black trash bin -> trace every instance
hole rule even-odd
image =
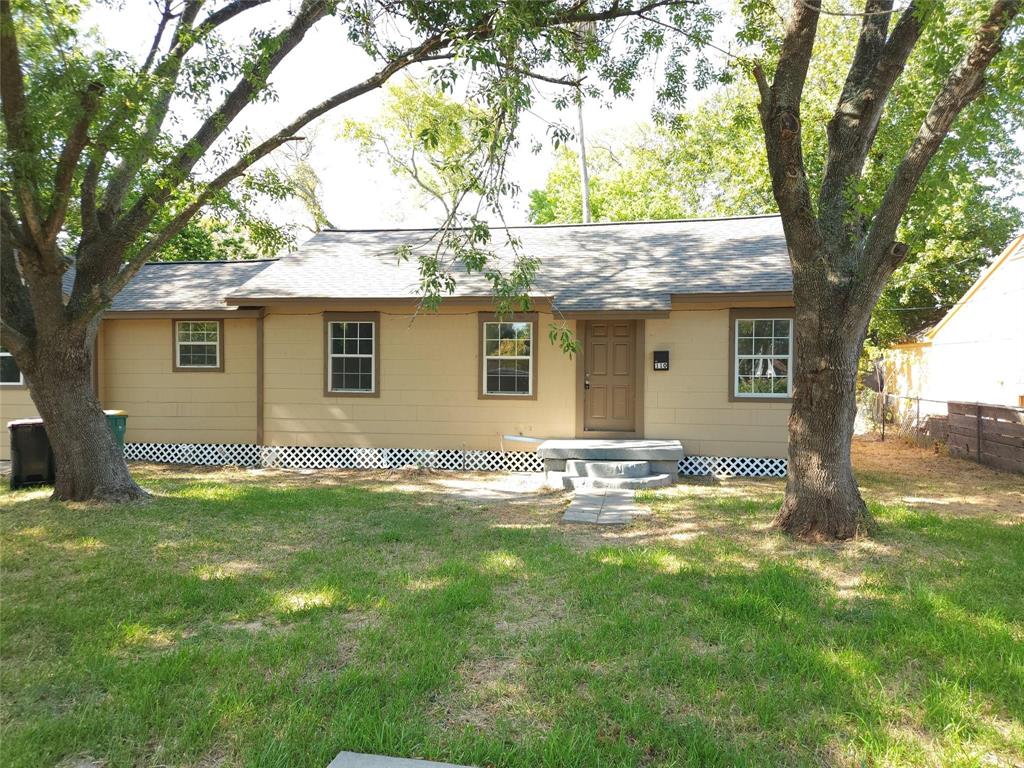
[[[55,481],[55,464],[52,451],[42,419],[23,419],[9,422],[11,453],[10,489],[15,489],[35,485],[46,484],[53,485]]]

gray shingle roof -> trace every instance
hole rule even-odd
[[[541,260],[532,295],[553,298],[563,311],[618,309],[661,310],[671,308],[671,295],[792,290],[791,272],[781,222],[777,215],[734,218],[651,222],[513,227],[510,231],[521,240],[525,253]],[[432,253],[431,229],[327,231],[320,233],[228,294],[232,300],[256,303],[260,300],[290,298],[398,298],[419,296],[417,254]],[[489,296],[489,283],[480,275],[468,275],[456,269],[456,296]],[[414,257],[400,263],[395,254],[400,244],[413,247]],[[505,245],[495,249],[499,262],[507,263],[512,250]],[[504,240],[502,231],[491,231],[497,244]]]
[[[156,262],[147,263],[114,299],[110,311],[210,311],[234,309],[226,304],[225,297],[269,267],[275,260],[244,260],[240,261]],[[70,290],[74,279],[74,270],[65,274],[65,290]]]

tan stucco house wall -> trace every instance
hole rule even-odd
[[[263,385],[262,444],[280,446],[335,446],[499,450],[503,434],[553,438],[576,436],[577,361],[545,338],[554,315],[538,312],[536,399],[480,399],[478,314],[488,308],[484,304],[443,306],[438,314],[418,314],[392,306],[380,313],[379,397],[326,395],[325,390],[324,311],[321,305],[310,304],[268,309],[263,319]],[[172,317],[104,320],[98,345],[98,391],[103,407],[129,413],[128,441],[136,443],[256,443],[259,429],[257,318],[224,319],[224,371],[173,371]],[[729,402],[729,309],[673,309],[666,318],[644,318],[643,437],[681,440],[692,455],[785,457],[788,402]],[[36,416],[27,388],[0,389],[0,411],[5,421]],[[668,372],[652,370],[653,350],[668,350],[673,364]],[[361,314],[367,308],[360,303],[348,308]],[[8,459],[7,432],[0,446]],[[508,443],[505,449],[522,449],[524,445]]]
[[[506,437],[557,438],[604,437],[679,439],[690,456],[783,458],[786,454],[789,395],[742,396],[738,394],[736,340],[739,318],[792,318],[791,280],[782,230],[774,216],[744,219],[521,228],[519,238],[543,263],[530,311],[515,318],[532,324],[531,392],[514,394],[486,392],[485,324],[495,320],[488,282],[477,274],[457,277],[458,291],[432,313],[419,307],[416,263],[395,261],[393,249],[407,238],[422,238],[424,231],[383,230],[322,233],[288,257],[262,262],[153,263],[143,268],[104,316],[96,342],[95,389],[104,408],[128,412],[128,443],[162,446],[195,445],[332,448],[339,447],[487,451],[532,449]],[[371,321],[375,334],[372,391],[338,391],[329,381],[328,329],[330,321]],[[187,370],[176,353],[175,322],[214,321],[219,329],[219,367]],[[27,388],[0,386],[0,415],[5,420],[35,416]],[[594,344],[571,356],[547,338],[553,323]],[[599,377],[595,365],[603,331],[612,336],[607,359],[629,370]],[[627,402],[630,414],[610,414],[598,430],[591,376],[613,412]],[[654,369],[655,351],[671,359],[667,369]],[[9,457],[7,430],[0,438],[0,458]],[[617,346],[623,333],[633,341],[632,347]]]
[[[785,457],[787,449],[787,425],[790,408],[789,402],[730,402],[729,351],[729,309],[700,309],[672,310],[670,318],[647,320],[645,335],[649,358],[655,349],[668,349],[673,363],[668,372],[654,371],[650,364],[645,366],[645,437],[680,439],[689,453],[697,455]]]
[[[538,387],[536,399],[487,400],[478,398],[478,314],[486,304],[443,306],[438,314],[414,314],[410,308],[386,307],[380,313],[380,346],[379,395],[375,397],[327,395],[324,391],[325,364],[323,308],[312,305],[270,309],[265,319],[265,443],[269,445],[307,445],[487,450],[498,450],[500,434],[548,436],[571,434],[573,428],[575,363],[544,339],[537,346]],[[371,305],[349,304],[346,311],[365,312]],[[545,330],[552,316],[540,313],[538,325]]]
[[[133,442],[202,443],[251,443],[256,441],[256,322],[254,318],[223,320],[223,371],[173,371],[173,318],[104,320],[101,332],[101,348],[99,364],[99,396],[105,408],[126,411],[130,416],[128,438]]]
[[[38,417],[38,413],[32,401],[31,396],[27,387],[17,386],[1,386],[0,391],[0,421],[2,421],[3,431],[0,435],[0,460],[10,460],[10,442],[7,424],[14,420]]]

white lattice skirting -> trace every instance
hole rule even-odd
[[[688,456],[679,461],[679,472],[684,475],[712,475],[718,477],[740,476],[745,477],[786,477],[788,461],[784,458],[758,457],[728,457]]]
[[[542,471],[542,461],[535,453],[445,449],[438,450],[391,448],[282,446],[261,446],[245,444],[191,444],[127,443],[124,456],[129,460],[216,466],[225,465],[312,469],[343,468],[368,469],[385,469],[409,466],[420,466],[446,470],[467,471]]]
[[[229,465],[280,468],[325,469],[330,468],[381,469],[417,466],[446,470],[465,471],[540,472],[543,468],[541,459],[536,453],[446,449],[436,450],[395,448],[323,447],[293,446],[259,446],[251,444],[196,444],[128,443],[125,447],[126,460],[213,466]],[[787,470],[787,459],[779,458],[688,456],[679,462],[680,474],[697,475],[765,477],[785,477]]]

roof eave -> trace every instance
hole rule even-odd
[[[1010,256],[1024,245],[1024,234],[1014,237],[1001,254],[981,273],[977,279],[956,304],[950,308],[937,324],[926,333],[927,338],[930,342],[937,334],[965,304],[969,302],[991,276],[1005,263],[1010,260]]]
[[[108,310],[102,313],[102,319],[142,319],[165,318],[180,318],[185,317],[197,319],[230,318],[258,317],[262,311],[258,309],[229,308],[161,309]]]
[[[377,302],[382,303],[399,303],[420,302],[423,297],[414,295],[410,296],[392,296],[386,297],[364,296],[335,297],[325,296],[267,296],[251,295],[239,296],[227,296],[225,302],[230,306],[261,306],[269,304],[318,303],[328,303],[332,304]],[[447,296],[442,297],[442,303],[475,303],[493,301],[493,294]],[[553,297],[548,295],[529,295],[530,301],[553,302]]]

